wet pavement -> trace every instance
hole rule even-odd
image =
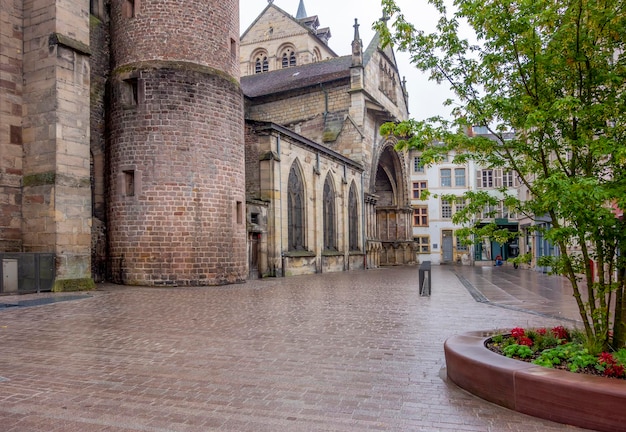
[[[415,266],[250,281],[241,285],[195,288],[161,288],[127,287],[105,284],[86,296],[43,304],[0,308],[0,432],[77,431],[521,431],[577,431],[581,429],[537,419],[496,406],[463,391],[445,379],[443,343],[449,336],[466,331],[532,326],[572,325],[577,316],[573,299],[565,289],[562,280],[523,269],[444,266],[432,266],[432,296],[420,297]],[[0,297],[0,303],[7,304],[59,295],[40,295]]]

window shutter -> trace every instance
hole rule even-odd
[[[483,188],[483,184],[482,179],[483,172],[482,170],[478,170],[476,174],[476,184],[477,188]]]

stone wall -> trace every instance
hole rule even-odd
[[[77,2],[28,0],[23,2],[24,22],[24,65],[23,72],[24,88],[23,97],[24,107],[23,130],[24,160],[23,197],[23,249],[27,252],[54,252],[56,256],[56,271],[57,287],[63,287],[68,280],[67,286],[80,287],[84,279],[86,286],[90,285],[91,277],[90,253],[91,241],[91,208],[89,122],[90,79],[89,52],[89,1]]]
[[[21,183],[23,170],[22,151],[23,140],[22,131],[23,99],[22,101],[23,89],[22,71],[23,65],[23,42],[22,13],[21,2],[9,0],[0,0],[0,251],[7,252],[20,252],[22,248],[21,227],[21,206],[22,202]]]

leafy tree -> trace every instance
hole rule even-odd
[[[400,137],[397,150],[418,149],[427,163],[435,163],[443,153],[454,152],[457,164],[473,160],[486,168],[498,168],[515,172],[531,197],[506,196],[505,204],[532,219],[550,217],[551,225],[542,235],[559,247],[559,257],[547,257],[540,263],[569,278],[589,343],[597,349],[620,348],[626,342],[625,223],[616,218],[615,207],[626,209],[626,58],[624,54],[626,29],[626,5],[623,0],[454,0],[454,13],[448,13],[443,0],[428,0],[440,15],[435,32],[427,33],[414,27],[393,0],[381,0],[387,18],[375,24],[385,42],[410,53],[413,64],[420,70],[429,72],[431,79],[448,84],[458,98],[452,111],[453,121],[437,117],[421,121],[411,120],[382,126],[381,133]],[[474,190],[466,194],[469,204],[454,220],[466,226],[465,231],[479,238],[486,235],[505,241],[512,234],[495,228],[472,226],[473,216],[497,198]],[[468,128],[476,125],[487,127],[492,139],[466,134]],[[461,24],[474,31],[475,44],[458,35]],[[594,279],[589,263],[593,259],[601,270]],[[506,131],[515,131],[511,140]]]

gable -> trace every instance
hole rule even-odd
[[[292,38],[299,35],[308,35],[308,29],[302,25],[287,13],[273,4],[269,4],[265,9],[240,37],[240,45],[255,43],[272,39],[286,38],[287,37]]]

